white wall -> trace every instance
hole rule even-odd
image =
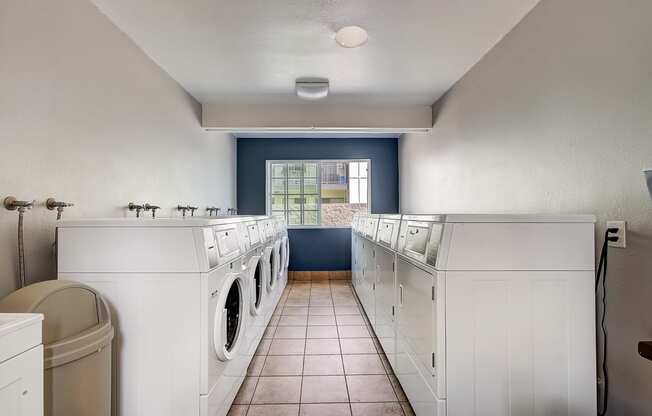
[[[208,204],[224,207],[235,206],[235,140],[230,136],[201,130],[201,106],[155,64],[87,0],[0,0],[0,196],[14,195],[20,199],[36,199],[40,205],[25,215],[26,235],[27,277],[30,282],[54,277],[54,264],[51,251],[54,235],[55,214],[45,209],[42,204],[50,196],[77,204],[65,212],[65,218],[128,215],[123,208],[130,201],[149,201],[165,208],[161,216],[175,215],[171,208],[178,203],[191,203],[204,207]],[[17,283],[16,236],[17,214],[0,208],[0,297],[15,289]]]
[[[608,326],[610,347],[608,356],[611,378],[610,415],[652,415],[652,363],[639,357],[636,350],[639,339],[652,340],[652,203],[645,188],[641,170],[652,165],[652,5],[649,0],[544,0],[434,106],[434,130],[428,135],[408,135],[401,138],[399,147],[401,208],[403,212],[460,212],[585,213],[598,215],[598,245],[601,241],[606,219],[623,219],[629,222],[628,249],[610,251],[608,285]]]

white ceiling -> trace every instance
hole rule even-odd
[[[103,12],[156,62],[201,103],[298,103],[294,93],[294,82],[297,77],[325,77],[330,79],[331,93],[327,101],[332,103],[397,104],[431,104],[463,75],[534,7],[539,0],[216,0],[93,0]],[[369,42],[359,49],[345,49],[336,44],[333,33],[341,27],[353,24],[363,26],[369,33]]]

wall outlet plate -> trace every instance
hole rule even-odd
[[[618,241],[614,242],[608,242],[608,247],[621,248],[626,248],[626,221],[607,221],[606,225],[608,229],[609,228],[617,228],[619,229],[618,233],[609,234],[610,237],[618,237]]]

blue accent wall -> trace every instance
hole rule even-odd
[[[239,215],[264,215],[266,210],[266,160],[342,159],[371,159],[371,209],[373,213],[398,213],[399,198],[398,183],[398,139],[394,138],[239,138],[237,142],[237,204]],[[351,266],[351,241],[349,228],[322,228],[318,229],[289,229],[290,245],[290,270],[302,271],[339,270],[349,270]]]

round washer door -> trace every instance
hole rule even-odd
[[[289,239],[288,237],[284,237],[282,241],[281,249],[283,254],[282,258],[283,260],[283,269],[287,269],[289,265]]]
[[[264,271],[264,263],[260,256],[252,256],[249,261],[247,272],[247,281],[251,289],[250,310],[251,315],[256,316],[260,313],[263,300],[265,286]]]
[[[245,306],[246,302],[245,292],[246,284],[241,274],[228,274],[226,278],[217,302],[214,321],[213,336],[213,342],[215,351],[218,358],[222,361],[227,361],[232,359],[239,348],[240,342],[244,335]]]
[[[281,266],[280,250],[281,242],[280,240],[276,240],[272,253],[271,266],[271,270],[275,281],[277,280],[280,274]]]
[[[271,245],[265,248],[264,256],[264,260],[266,268],[267,275],[266,282],[267,291],[270,293],[276,284],[276,279],[277,275],[274,272],[274,266],[273,262],[274,254],[273,256],[274,249]]]

